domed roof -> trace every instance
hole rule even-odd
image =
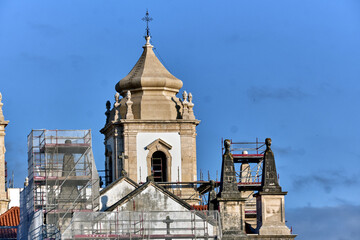
[[[143,47],[143,52],[141,56],[133,68],[126,77],[121,80],[117,83],[115,87],[116,91],[123,95],[125,95],[128,90],[145,90],[147,89],[152,90],[157,89],[161,89],[177,93],[181,88],[183,84],[181,80],[178,79],[169,72],[162,64],[156,56],[153,51],[153,47],[150,43],[150,36],[145,36],[146,43]]]

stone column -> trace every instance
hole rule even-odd
[[[5,151],[6,153],[5,144],[5,127],[8,125],[9,121],[5,121],[4,118],[2,110],[3,103],[1,102],[2,98],[1,92],[0,94],[0,214],[1,214],[8,210],[8,206],[9,200],[6,193],[5,188]]]
[[[220,190],[217,200],[219,204],[220,211],[223,236],[223,239],[246,239],[245,228],[245,200],[247,199],[241,197],[238,187],[235,172],[233,157],[230,151],[230,140],[224,140],[225,152],[223,156],[221,179],[221,183]]]
[[[138,182],[138,178],[137,177],[138,173],[137,158],[137,143],[136,145],[137,139],[137,130],[135,124],[133,124],[126,122],[128,120],[124,120],[124,130],[123,134],[124,144],[124,154],[128,157],[124,160],[124,164],[123,168],[127,173],[129,178],[136,182]],[[122,154],[118,152],[119,156]]]
[[[271,139],[267,138],[265,141],[267,147],[264,156],[262,184],[262,190],[255,194],[257,201],[257,230],[260,235],[290,235],[290,230],[285,224],[285,216],[284,197],[288,192],[282,192],[280,185],[278,184],[277,173],[275,163],[274,155],[271,149]]]
[[[197,181],[196,150],[196,125],[192,122],[181,122],[180,125],[180,130],[181,152],[181,177],[180,181],[185,182],[190,182]],[[187,202],[192,205],[196,205],[199,204],[200,198],[198,192],[193,188],[182,188],[179,197]]]

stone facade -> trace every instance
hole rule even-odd
[[[266,148],[263,159],[263,172],[260,190],[254,195],[256,198],[256,214],[257,220],[256,224],[252,224],[252,218],[249,223],[245,218],[245,202],[248,196],[252,191],[244,190],[239,190],[234,165],[233,156],[230,151],[230,140],[224,140],[225,152],[223,156],[221,178],[220,187],[220,191],[216,198],[209,199],[209,208],[215,209],[218,205],[220,211],[223,235],[223,239],[253,239],[276,240],[285,240],[294,239],[297,235],[292,235],[289,228],[285,224],[285,216],[284,197],[287,192],[282,192],[279,184],[277,178],[274,154],[271,149],[271,138],[266,138]],[[247,182],[250,174],[249,164],[245,162],[241,166],[240,181]]]
[[[0,215],[8,210],[9,199],[7,198],[7,194],[5,188],[5,181],[6,183],[5,174],[5,151],[6,153],[5,144],[5,127],[8,125],[9,121],[6,121],[3,114],[2,109],[3,103],[1,102],[2,100],[2,96],[0,92]]]

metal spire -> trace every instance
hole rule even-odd
[[[146,36],[150,36],[149,22],[153,20],[153,18],[149,17],[149,13],[148,10],[147,10],[145,15],[146,16],[141,19],[146,22]]]

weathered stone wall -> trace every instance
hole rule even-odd
[[[131,184],[124,180],[121,181],[113,185],[107,190],[103,193],[101,191],[100,199],[99,197],[100,205],[100,211],[103,211],[114,204],[128,194],[134,190],[135,190],[135,186],[131,185]]]
[[[174,200],[161,192],[156,190],[153,186],[150,186],[130,200],[126,202],[117,208],[116,207],[116,211],[187,211],[189,210],[179,204]]]

